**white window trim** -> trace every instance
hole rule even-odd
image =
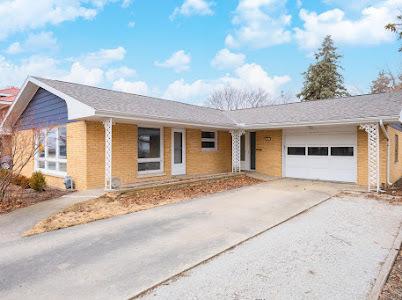
[[[145,175],[152,174],[159,175],[163,173],[164,171],[164,127],[145,125],[138,125],[137,128],[137,174],[141,176],[141,175]],[[139,128],[151,128],[160,129],[160,157],[158,158],[139,158],[138,155],[138,136]],[[145,163],[147,162],[160,162],[160,169],[156,170],[154,170],[138,171],[138,167],[139,163]]]
[[[67,175],[67,171],[59,171],[59,163],[65,163],[67,166],[67,158],[63,159],[59,157],[59,140],[60,142],[59,135],[59,128],[61,127],[65,127],[66,129],[66,126],[57,126],[59,127],[48,128],[41,129],[41,133],[43,132],[45,133],[44,137],[44,143],[45,157],[40,159],[39,155],[39,151],[37,150],[35,154],[34,165],[34,169],[35,171],[39,171],[44,174],[47,175],[58,177],[64,177]],[[56,141],[56,157],[54,158],[48,158],[47,137],[47,133],[50,129],[54,128],[57,130],[56,133],[57,134]],[[56,164],[56,170],[50,170],[46,168],[48,162],[55,162]],[[45,162],[45,168],[40,168],[39,166],[39,162]],[[38,145],[39,141],[38,139],[36,142],[36,147],[38,150],[39,143]],[[39,140],[39,135],[38,138]]]
[[[201,133],[201,147],[202,151],[217,151],[218,147],[218,131],[214,130],[202,130]],[[202,138],[202,132],[214,132],[214,138]],[[203,148],[202,146],[202,142],[214,142],[214,148]]]

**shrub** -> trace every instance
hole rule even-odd
[[[29,181],[29,186],[36,191],[40,191],[38,192],[44,191],[44,189],[46,185],[46,180],[42,173],[40,172],[34,172],[31,177]]]
[[[15,175],[17,176],[13,176],[11,183],[12,181],[12,183],[21,187],[25,189],[26,188],[28,188],[30,184],[30,179],[23,175]]]

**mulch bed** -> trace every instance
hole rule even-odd
[[[12,185],[8,194],[4,200],[0,202],[0,214],[8,213],[17,209],[25,207],[44,201],[60,197],[66,194],[68,192],[57,189],[49,188],[42,192],[38,192],[34,190],[30,189],[24,189],[18,186]]]
[[[259,183],[263,181],[243,175],[217,179],[205,180],[189,183],[180,183],[172,185],[120,192],[109,193],[104,196],[75,204],[41,221],[23,235],[26,236],[73,226],[111,217],[130,213],[181,201],[213,193],[234,189]]]
[[[395,262],[390,274],[384,287],[379,299],[384,300],[391,300],[402,299],[402,251],[400,251]]]

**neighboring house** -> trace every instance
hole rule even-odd
[[[394,182],[402,176],[402,139],[401,124],[402,92],[359,96],[272,106],[231,111],[226,111],[104,89],[78,84],[29,76],[3,124],[9,127],[16,119],[24,134],[30,134],[38,127],[48,136],[39,141],[42,146],[31,163],[24,169],[24,174],[29,175],[35,170],[41,170],[46,176],[49,184],[62,187],[65,175],[71,176],[78,190],[104,187],[110,190],[113,178],[118,178],[123,185],[157,177],[161,179],[179,175],[208,174],[245,170],[253,170],[270,176],[302,178],[359,183],[375,190],[382,186]]]
[[[2,122],[4,118],[16,97],[17,97],[19,90],[19,88],[15,87],[10,87],[8,88],[0,89],[0,123]],[[2,158],[5,155],[9,154],[9,148],[7,148],[10,142],[8,137],[1,134],[1,131],[0,134],[0,162]]]
[[[12,104],[18,94],[19,90],[19,88],[15,87],[10,87],[8,88],[0,89],[0,121],[2,121],[9,108]]]

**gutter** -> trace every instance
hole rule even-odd
[[[390,182],[390,138],[388,133],[385,127],[382,119],[380,119],[380,126],[387,140],[387,171],[386,176],[387,184],[388,186],[392,186],[394,184]]]

